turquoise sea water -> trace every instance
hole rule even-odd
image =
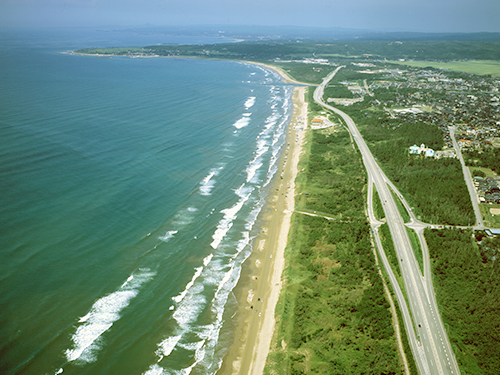
[[[257,217],[264,204],[284,146],[286,129],[291,113],[291,86],[285,85],[274,73],[239,62],[157,58],[153,59],[101,58],[63,54],[67,50],[88,47],[142,45],[161,43],[209,43],[222,41],[213,39],[68,29],[37,31],[0,31],[0,372],[4,374],[215,374],[231,340],[237,304],[232,292],[258,229]]]

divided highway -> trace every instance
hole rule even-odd
[[[377,226],[381,224],[374,223],[371,219],[376,242],[381,254],[381,259],[390,277],[399,305],[404,317],[404,322],[418,369],[421,374],[460,375],[459,369],[445,330],[438,312],[430,275],[426,275],[427,287],[414,254],[404,223],[385,178],[354,122],[346,113],[323,102],[324,87],[343,66],[340,66],[324,79],[314,92],[314,100],[323,107],[337,113],[345,122],[362,155],[364,164],[368,174],[370,183],[373,183],[380,197],[397,255],[406,294],[406,300],[388,263],[378,238]]]

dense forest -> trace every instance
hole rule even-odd
[[[345,85],[341,84],[336,84],[338,85],[330,85],[326,87],[325,88],[324,93],[325,97],[332,98],[354,98],[354,96],[352,93]]]
[[[266,369],[266,374],[398,374],[402,373],[397,351],[388,303],[384,294],[382,280],[377,271],[370,242],[369,226],[364,215],[364,200],[365,173],[360,156],[351,146],[348,132],[343,129],[330,134],[320,131],[312,132],[306,170],[299,184],[299,190],[308,194],[301,194],[298,203],[301,210],[321,211],[331,217],[339,217],[335,222],[318,217],[295,214],[286,255],[288,263],[284,276],[286,281],[277,309],[277,327]]]
[[[433,278],[441,314],[445,323],[448,327],[448,333],[460,367],[466,374],[474,374],[497,375],[500,368],[500,268],[498,260],[500,249],[500,238],[488,238],[476,231],[476,240],[481,239],[478,246],[473,238],[471,230],[436,230],[426,229],[425,236],[429,249],[433,274]]]

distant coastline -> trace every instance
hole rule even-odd
[[[127,54],[127,55],[111,53],[89,53],[81,52],[78,50],[74,50],[68,51],[61,52],[65,54],[76,55],[93,56],[103,58],[121,57],[138,58],[158,58],[162,57],[175,58],[198,59],[208,59],[204,57],[188,56],[178,55],[180,56],[163,56],[152,54]],[[277,67],[272,65],[254,61],[245,60],[243,61],[235,60],[233,61],[256,65],[260,66],[273,71],[276,73],[287,83],[310,86],[310,84],[298,81],[289,76],[283,69]],[[212,60],[218,60],[217,58]]]

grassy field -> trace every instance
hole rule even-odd
[[[420,61],[389,61],[392,63],[422,68],[426,67],[430,67],[473,74],[480,75],[492,75],[490,76],[500,77],[500,62],[491,60],[475,60],[471,61],[462,61],[442,62]]]
[[[474,176],[474,171],[482,171],[485,175],[485,177],[495,177],[496,175],[492,170],[488,168],[478,167],[468,167],[469,170],[472,176]]]
[[[480,204],[480,210],[483,217],[484,223],[487,226],[493,228],[500,228],[500,215],[493,214],[491,210],[492,209],[500,209],[500,205],[496,204]]]

